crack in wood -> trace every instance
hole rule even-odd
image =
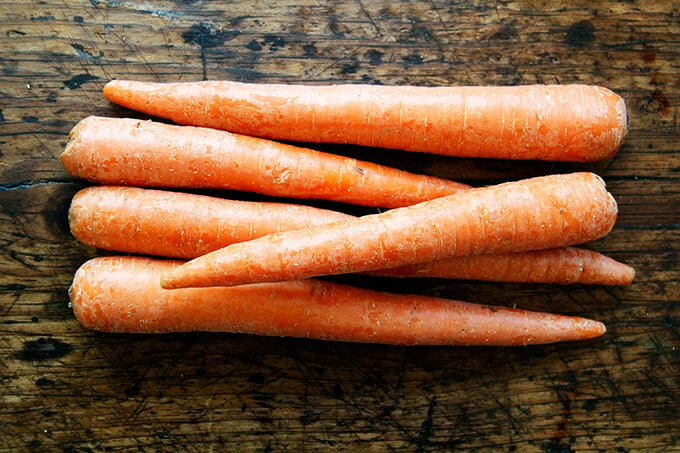
[[[0,185],[0,192],[34,188],[35,187],[56,184],[81,183],[83,182],[78,180],[72,179],[67,179],[55,178],[53,179],[41,179],[22,181],[12,182],[8,182]]]

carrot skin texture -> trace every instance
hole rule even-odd
[[[390,208],[405,206],[468,189],[467,185],[439,178],[411,173],[373,163],[279,143],[264,139],[239,135],[213,129],[173,125],[131,119],[88,117],[77,124],[71,132],[67,146],[60,158],[67,171],[74,176],[102,184],[174,188],[208,188],[246,191],[269,195],[296,198],[317,198],[362,205]]]
[[[459,256],[397,268],[380,270],[371,272],[372,275],[397,278],[428,277],[522,283],[567,284],[630,285],[635,277],[635,271],[632,267],[594,251],[573,247],[559,247],[550,249],[502,254],[490,254]]]
[[[561,247],[595,240],[605,235],[614,227],[618,207],[599,176],[586,172],[539,177],[471,190],[374,215],[298,230],[268,235],[251,241],[231,245],[193,260],[164,275],[161,283],[164,288],[223,286],[292,280],[324,275],[370,271],[432,261],[455,256],[491,253],[505,253]]]
[[[299,229],[346,219],[351,216],[342,213],[300,205],[270,202],[246,202],[186,193],[121,186],[92,186],[75,193],[69,209],[69,222],[71,233],[81,242],[94,247],[121,252],[189,259],[197,257],[230,244],[245,241],[283,230]]]
[[[192,259],[234,243],[247,241],[272,233],[304,228],[353,218],[348,214],[306,206],[276,203],[234,201],[199,195],[123,186],[92,186],[78,192],[73,198],[69,212],[70,231],[79,241],[91,246],[112,251],[177,258]],[[531,283],[628,285],[632,282],[635,272],[631,267],[593,251],[575,248],[555,248],[547,250],[489,255],[460,256],[399,268],[374,271],[375,275],[391,277],[431,277]]]
[[[500,87],[436,87],[349,85],[310,86],[274,84],[251,84],[226,81],[212,81],[181,83],[159,83],[113,80],[104,87],[104,96],[117,104],[182,124],[217,128],[243,134],[283,140],[353,144],[457,156],[514,159],[537,159],[561,161],[594,161],[609,158],[618,150],[627,132],[627,114],[624,99],[606,88],[586,85],[535,85]]]
[[[605,326],[597,321],[576,317],[489,306],[416,295],[396,295],[314,280],[241,286],[232,288],[196,288],[177,290],[164,290],[157,284],[162,273],[176,266],[178,262],[138,257],[100,257],[88,261],[79,268],[69,291],[75,315],[81,324],[88,328],[108,332],[135,333],[157,333],[199,331],[213,331],[278,336],[291,336],[325,340],[403,345],[480,345],[513,346],[591,339],[605,333]]]

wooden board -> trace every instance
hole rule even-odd
[[[0,2],[0,241],[4,251],[0,256],[0,449],[41,451],[162,450],[374,450],[439,451],[448,449],[522,451],[661,451],[680,445],[680,339],[678,329],[680,224],[678,219],[680,7],[664,0],[618,2],[522,1],[309,2],[305,0],[253,2],[100,0],[74,1]],[[478,185],[549,173],[588,170],[602,174],[620,205],[620,216],[613,234],[589,246],[636,267],[639,276],[631,287],[523,285],[448,281],[408,281],[401,285],[376,279],[355,280],[365,286],[592,317],[606,322],[609,330],[603,338],[581,343],[518,348],[394,347],[227,334],[109,335],[81,329],[69,308],[67,290],[76,267],[100,252],[79,244],[69,234],[66,214],[72,195],[87,184],[69,177],[58,160],[72,126],[87,115],[138,116],[103,100],[102,85],[111,78],[171,81],[226,79],[254,82],[319,83],[337,82],[433,85],[491,85],[544,83],[584,83],[604,85],[626,97],[630,115],[630,133],[619,154],[611,160],[590,164],[490,161],[429,156],[345,146],[319,148]]]

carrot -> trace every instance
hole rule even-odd
[[[620,146],[627,132],[627,114],[624,100],[607,88],[584,85],[537,85],[502,87],[435,87],[352,85],[314,86],[240,83],[228,81],[212,81],[189,83],[155,83],[115,80],[104,86],[104,96],[117,104],[182,124],[218,128],[247,135],[295,141],[353,144],[457,156],[514,159],[537,159],[563,161],[593,161],[611,157]]]
[[[93,186],[82,190],[74,196],[69,212],[70,230],[76,238],[87,245],[113,251],[191,259],[234,243],[254,239],[270,233],[298,229],[353,218],[347,214],[316,208],[291,204],[235,201],[199,195],[120,186]],[[515,282],[555,283],[563,284],[572,283],[620,285],[629,284],[634,277],[634,269],[596,252],[574,248],[556,248],[547,250],[489,255],[460,256],[401,268],[375,271],[374,274],[392,277],[431,277]]]
[[[600,238],[610,231],[616,221],[617,205],[600,178],[590,172],[540,177],[467,191],[374,215],[298,230],[269,235],[249,241],[231,245],[193,260],[164,275],[161,286],[168,288],[203,286],[229,286],[250,283],[292,280],[321,275],[369,271],[437,260],[452,256],[488,253],[503,253],[544,249],[581,243]]]
[[[200,331],[230,332],[277,336],[291,336],[327,340],[406,345],[523,345],[587,339],[603,335],[606,327],[599,322],[582,318],[483,305],[414,295],[395,295],[326,282],[310,280],[244,286],[231,288],[195,288],[171,291],[162,289],[158,283],[161,274],[176,266],[178,262],[136,257],[100,257],[86,262],[76,273],[69,292],[75,314],[80,323],[87,328],[108,332],[153,333]]]
[[[297,198],[318,198],[356,204],[389,208],[404,206],[467,189],[466,185],[444,179],[415,174],[376,164],[256,138],[237,135],[212,129],[176,126],[153,122],[128,119],[89,117],[80,122],[71,132],[70,139],[60,159],[68,172],[77,177],[100,183],[158,187],[228,189],[254,192],[267,195]]]
[[[180,258],[194,258],[233,243],[245,241],[279,231],[305,228],[352,217],[343,213],[300,205],[269,202],[253,202],[229,200],[194,194],[118,186],[92,186],[78,192],[73,198],[69,211],[69,223],[72,234],[80,241],[88,245],[107,250]]]
[[[629,285],[635,277],[634,268],[594,251],[572,247],[557,247],[552,249],[500,254],[486,254],[454,257],[390,269],[372,271],[373,275],[399,278],[414,277],[433,277],[454,279],[479,280],[501,282],[569,284],[574,283],[608,285]]]

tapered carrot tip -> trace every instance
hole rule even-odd
[[[599,337],[605,334],[607,329],[604,323],[591,319],[581,318],[580,322],[581,326],[581,338],[585,340],[594,338]]]
[[[203,276],[200,287],[229,286],[224,284],[225,275],[219,275],[219,270],[218,266],[213,265],[210,270],[207,270],[201,261],[192,260],[187,262],[160,275],[160,286],[164,289],[179,289],[187,287],[186,280],[191,280],[198,274]],[[202,256],[208,256],[215,253],[214,251]],[[213,276],[214,274],[215,278],[209,278],[205,276]]]
[[[584,267],[578,282],[587,284],[591,283],[607,285],[630,285],[635,278],[636,272],[634,268],[630,266],[607,257],[602,256],[598,266]]]
[[[627,269],[621,271],[624,276],[618,284],[623,285],[628,285],[632,283],[635,278],[636,274],[636,272],[634,268],[630,266],[623,264]]]

